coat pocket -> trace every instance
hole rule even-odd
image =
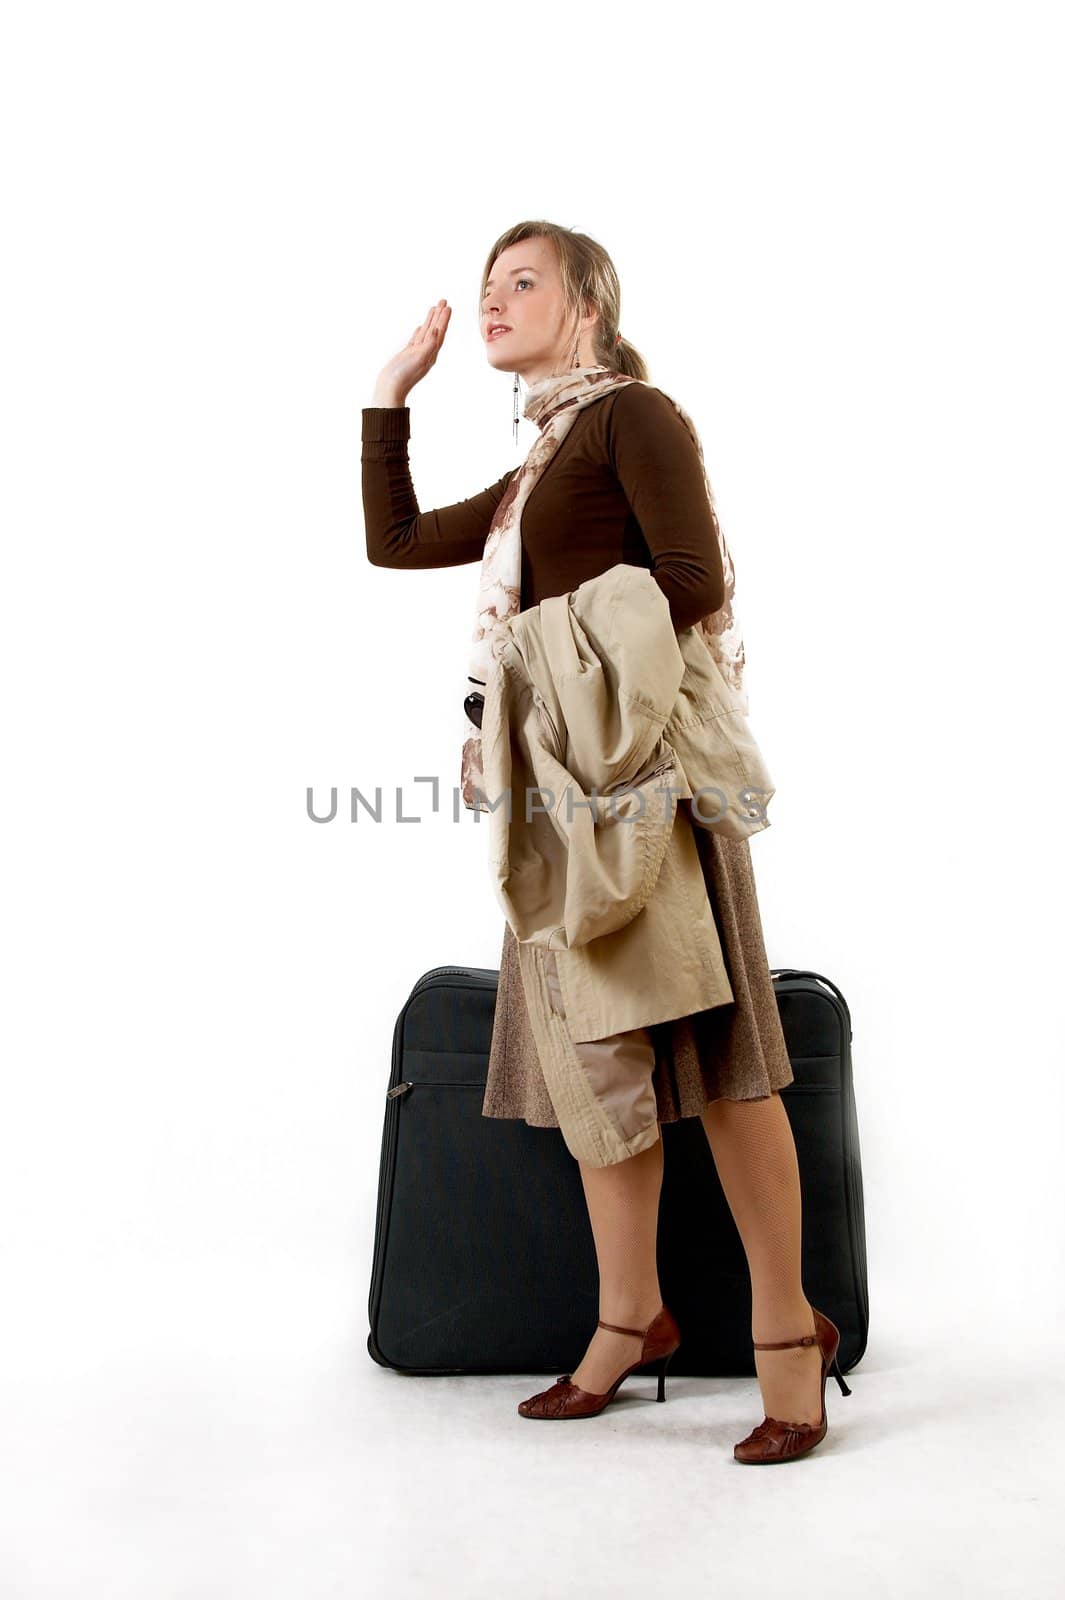
[[[636,789],[667,773],[675,775],[677,770],[677,753],[667,744],[652,757],[652,764],[646,764],[643,770],[628,779],[620,780],[604,792],[610,795],[620,795]]]
[[[561,733],[545,701],[535,686],[531,692],[546,745],[555,760],[562,763],[564,753]]]

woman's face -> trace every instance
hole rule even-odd
[[[547,238],[524,239],[502,251],[493,264],[481,310],[481,329],[489,364],[498,370],[518,372],[528,384],[571,366],[574,334],[571,317],[568,326],[563,304],[561,278],[555,249]],[[593,332],[596,316],[584,318],[578,355],[578,365],[594,365]],[[504,325],[508,331],[493,335],[492,329],[495,324]]]

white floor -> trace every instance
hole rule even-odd
[[[632,1378],[603,1415],[566,1427],[524,1421],[515,1403],[547,1382],[542,1376],[414,1378],[380,1368],[367,1356],[365,1288],[338,1291],[333,1275],[169,1268],[166,1272],[41,1265],[22,1287],[3,1328],[1,1592],[5,1600],[136,1600],[458,1596],[540,1600],[548,1596],[849,1596],[1041,1596],[1061,1592],[1064,1389],[1056,1349],[997,1348],[974,1328],[960,1345],[913,1344],[883,1328],[849,1379],[851,1397],[828,1384],[829,1435],[809,1458],[773,1469],[735,1464],[730,1447],[762,1417],[755,1380],[668,1379],[666,1405],[654,1404],[654,1378]]]

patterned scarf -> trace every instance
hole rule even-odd
[[[548,377],[528,386],[523,415],[536,422],[541,432],[511,480],[495,512],[484,546],[472,649],[464,695],[483,695],[490,674],[498,669],[498,654],[506,635],[506,624],[521,610],[521,514],[527,498],[566,437],[580,409],[614,391],[618,385],[642,381],[602,366],[591,366]],[[732,607],[735,585],[734,567],[718,521],[699,437],[690,416],[671,396],[667,396],[684,422],[698,451],[722,560],[726,596],[720,608],[695,623],[746,713],[748,706],[743,684],[744,648]],[[466,809],[480,809],[485,799],[480,730],[463,710],[464,732],[461,767],[461,794]]]

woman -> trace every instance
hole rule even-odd
[[[514,375],[516,418],[518,377],[530,387],[583,371],[620,373],[642,381],[621,384],[579,411],[521,515],[520,604],[523,610],[624,562],[648,567],[666,596],[675,630],[687,629],[722,605],[724,590],[716,521],[698,449],[670,399],[648,383],[644,361],[618,332],[619,280],[607,253],[589,237],[541,220],[508,229],[490,250],[481,283],[480,327],[489,366]],[[610,1059],[645,1077],[644,1097],[662,1121],[699,1114],[746,1254],[752,1285],[752,1336],[765,1419],[733,1452],[739,1461],[765,1463],[805,1454],[825,1435],[824,1384],[838,1344],[838,1330],[809,1305],[801,1281],[801,1193],[792,1130],[778,1090],[793,1081],[764,947],[747,840],[735,841],[696,826],[695,833],[734,996],[729,1004],[632,1034]],[[664,1146],[660,1136],[647,1149],[607,1166],[580,1165],[599,1268],[600,1322],[576,1371],[520,1406],[522,1416],[562,1419],[595,1414],[607,1404],[623,1377],[652,1358],[662,1370],[680,1336],[659,1292],[656,1245]],[[441,299],[379,375],[371,406],[363,411],[363,490],[368,558],[373,565],[421,570],[481,560],[490,526],[515,472],[464,501],[422,513],[409,476],[407,394],[436,362],[450,319],[450,306]],[[537,1064],[510,926],[504,932],[499,991],[483,1114],[559,1126]],[[674,826],[692,826],[679,805]]]

